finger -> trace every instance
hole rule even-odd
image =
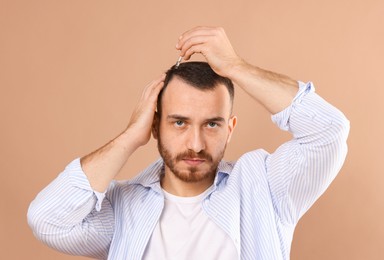
[[[179,37],[178,42],[176,48],[179,49],[184,43],[186,41],[190,38],[197,36],[213,36],[213,35],[222,37],[226,35],[225,30],[221,27],[196,27],[184,33]]]
[[[181,38],[189,36],[187,35],[192,35],[196,33],[200,33],[206,31],[204,32],[208,32],[215,28],[216,27],[204,26],[197,26],[195,27],[190,29],[182,33],[183,34],[179,37]]]
[[[160,82],[153,87],[155,88],[152,88],[152,90],[150,94],[149,99],[153,100],[157,100],[159,94],[161,90],[164,86],[164,81],[162,81]]]
[[[184,42],[183,46],[181,46],[180,52],[180,56],[184,57],[185,53],[191,48],[194,46],[199,45],[205,44],[212,40],[213,36],[211,35],[203,35],[205,36],[198,35],[200,36],[195,36],[190,38]]]
[[[164,74],[161,75],[161,76],[154,80],[149,83],[145,88],[142,95],[142,99],[147,99],[151,94],[154,88],[159,87],[159,83],[161,85],[162,81],[163,83],[166,75]]]
[[[161,90],[164,86],[164,81],[160,81],[153,87],[149,93],[149,94],[146,100],[146,103],[151,104],[154,106],[156,106],[157,101],[159,94]]]
[[[205,56],[206,50],[207,49],[203,47],[206,45],[200,44],[199,45],[195,45],[188,49],[185,53],[184,58],[185,60],[189,60],[193,54],[198,53],[199,53]]]
[[[185,32],[180,36],[176,45],[176,49],[180,49],[186,41],[190,38],[198,36],[205,36],[212,35],[214,32],[214,28],[212,27],[196,27],[192,29]]]

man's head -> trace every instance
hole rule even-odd
[[[214,72],[207,62],[186,62],[181,64],[177,67],[173,65],[166,73],[166,77],[164,81],[164,86],[158,97],[157,110],[157,114],[161,117],[162,106],[161,108],[163,94],[169,83],[173,78],[177,78],[183,81],[189,85],[203,91],[207,91],[212,90],[220,84],[226,86],[231,102],[231,113],[232,109],[234,97],[234,88],[233,84],[231,80],[225,77],[220,76]]]
[[[159,152],[164,159],[166,170],[182,181],[192,183],[213,180],[218,164],[223,157],[226,146],[230,139],[233,130],[236,124],[236,117],[232,116],[232,109],[234,90],[232,82],[228,79],[217,75],[206,62],[189,62],[181,64],[178,68],[173,67],[167,72],[164,87],[158,98],[157,111],[154,122],[153,135],[158,141]]]

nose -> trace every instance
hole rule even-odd
[[[198,153],[205,149],[205,142],[203,134],[201,133],[201,129],[197,127],[195,128],[191,128],[190,131],[189,136],[188,134],[187,147],[188,149],[193,151],[196,153]]]

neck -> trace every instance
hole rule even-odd
[[[161,181],[161,185],[164,190],[174,195],[182,197],[191,197],[196,196],[202,193],[206,190],[212,185],[214,181],[214,177],[202,180],[198,182],[188,182],[181,180],[177,177],[175,175],[168,167],[165,167],[165,173]]]

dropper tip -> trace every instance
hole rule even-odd
[[[182,60],[182,57],[180,56],[177,61],[175,65],[176,70],[179,66]]]

